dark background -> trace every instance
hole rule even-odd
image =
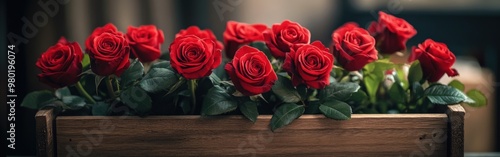
[[[465,7],[449,7],[445,3],[441,8],[430,1],[428,6],[424,5],[420,8],[411,0],[403,0],[398,3],[393,1],[382,1],[365,5],[367,1],[317,1],[310,5],[301,5],[307,0],[299,1],[257,1],[244,1],[234,6],[220,18],[214,6],[215,1],[230,5],[227,0],[141,1],[96,0],[78,1],[71,0],[65,5],[58,5],[59,10],[53,17],[49,17],[47,24],[39,28],[35,36],[28,39],[29,43],[17,45],[16,64],[16,91],[18,95],[17,101],[19,105],[24,95],[31,91],[50,88],[37,82],[36,74],[39,73],[34,64],[39,55],[49,47],[55,43],[60,36],[66,36],[69,40],[78,41],[83,48],[84,41],[94,28],[101,26],[109,22],[115,23],[120,31],[125,31],[128,25],[154,24],[164,30],[166,39],[162,49],[166,50],[176,32],[191,25],[197,25],[201,28],[211,28],[221,41],[225,27],[225,22],[232,20],[253,23],[262,21],[269,26],[273,23],[278,23],[285,19],[290,19],[298,22],[311,30],[313,40],[320,40],[324,43],[331,43],[331,31],[345,22],[354,21],[365,27],[372,21],[376,20],[377,13],[380,9],[408,20],[418,30],[418,34],[414,38],[410,39],[407,45],[415,45],[429,38],[447,43],[451,50],[459,57],[471,57],[478,61],[480,66],[491,70],[498,79],[498,56],[500,49],[500,2],[485,0],[459,0],[455,1],[443,0],[448,3],[469,2]],[[43,10],[37,3],[46,1],[23,0],[1,1],[1,47],[4,55],[0,55],[0,67],[6,67],[6,44],[10,43],[6,38],[6,33],[22,34],[21,30],[24,24],[21,20],[24,16],[31,21],[34,14]],[[6,140],[2,140],[2,152],[12,155],[32,156],[36,154],[34,116],[36,111],[23,108],[16,106],[16,151],[6,150]],[[490,116],[494,124],[492,128],[496,135],[499,131],[500,107],[496,107],[495,113]],[[493,135],[494,145],[482,151],[500,151],[500,136]],[[2,68],[2,87],[6,89],[6,68]],[[248,14],[257,13],[261,10],[271,10],[271,14],[253,16]],[[2,131],[7,129],[6,114],[1,121]],[[8,112],[8,105],[0,109],[3,115]],[[5,100],[6,91],[1,89],[2,100]],[[498,85],[492,84],[493,88],[498,92]],[[6,139],[4,131],[1,139]],[[496,98],[499,93],[494,93]]]

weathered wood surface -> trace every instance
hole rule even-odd
[[[449,105],[448,108],[447,114],[449,119],[448,128],[448,133],[450,136],[450,140],[448,140],[449,150],[447,151],[449,151],[448,155],[454,157],[463,157],[464,155],[464,121],[465,109],[460,105]]]
[[[56,115],[55,111],[52,109],[43,109],[39,111],[38,111],[35,116],[36,125],[36,129],[37,151],[37,156],[42,157],[53,157],[55,153],[54,133],[53,126]]]
[[[76,116],[72,117],[63,116],[56,118],[58,156],[218,156],[358,156],[446,156],[448,151],[448,116],[444,114],[354,114],[351,120],[345,121],[339,121],[328,119],[321,115],[304,115],[290,125],[273,133],[269,131],[270,114],[259,116],[255,124],[240,116],[221,116],[211,117],[189,116],[152,116],[144,118],[135,117]]]

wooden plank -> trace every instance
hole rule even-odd
[[[52,157],[55,155],[54,136],[53,127],[55,116],[56,114],[54,110],[50,108],[51,109],[43,109],[38,111],[35,116],[36,126],[37,156],[42,157]]]
[[[288,126],[273,133],[269,129],[270,115],[259,115],[257,122],[253,123],[241,116],[217,116],[211,117],[189,116],[177,116],[123,117],[86,116],[64,117],[57,117],[56,121],[57,133],[57,148],[59,156],[253,156],[349,156],[445,156],[447,152],[447,114],[355,114],[350,121],[339,121],[328,119],[321,115],[304,115]]]
[[[451,157],[463,157],[464,155],[464,121],[465,109],[459,104],[457,105],[450,105],[449,104],[447,113],[449,118],[448,129],[449,127],[448,132],[450,140],[448,140],[448,145],[449,145],[448,149],[449,153],[448,155]]]

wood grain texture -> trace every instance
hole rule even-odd
[[[448,140],[449,150],[448,156],[453,157],[463,157],[464,155],[464,121],[465,109],[459,104],[457,105],[452,105],[448,106],[448,110],[447,112],[449,120],[448,127],[449,127],[448,132],[450,136],[450,140]]]
[[[259,115],[257,122],[253,123],[241,116],[217,116],[211,117],[189,116],[151,116],[143,118],[139,117],[115,117],[93,116],[57,117],[56,121],[57,133],[57,144],[58,156],[218,156],[447,156],[447,126],[448,118],[446,114],[354,114],[351,120],[345,121],[338,121],[326,118],[322,115],[304,115],[290,125],[271,133],[269,127],[270,115]]]
[[[42,157],[53,157],[55,153],[54,133],[53,126],[56,113],[53,109],[43,109],[39,111],[38,111],[35,116],[36,126],[37,156]]]

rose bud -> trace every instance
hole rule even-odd
[[[288,20],[284,20],[281,24],[274,24],[271,29],[264,31],[264,37],[266,44],[270,51],[273,56],[277,58],[285,58],[286,53],[290,52],[290,49],[294,47],[298,44],[310,44],[310,33],[308,29],[304,27],[297,23]]]
[[[127,38],[131,47],[132,57],[136,57],[142,62],[150,62],[160,58],[161,52],[161,45],[164,41],[164,35],[162,30],[158,29],[153,25],[143,25],[145,26],[135,27],[129,26],[127,32]]]
[[[130,64],[129,57],[130,49],[129,44],[124,34],[118,31],[116,27],[113,24],[109,23],[102,27],[96,28],[93,32],[87,39],[85,43],[86,45],[86,52],[89,54],[91,66],[92,71],[96,74],[102,76],[114,75],[119,76],[128,68]]]
[[[448,48],[446,44],[440,42],[436,42],[431,39],[427,39],[416,47],[414,46],[408,60],[410,62],[417,60],[419,60],[423,73],[423,77],[430,82],[437,82],[445,73],[450,77],[459,75],[456,69],[451,68],[456,60],[455,56]]]
[[[40,81],[54,88],[59,88],[70,85],[74,84],[79,81],[80,76],[79,76],[82,71],[82,66],[81,62],[83,58],[83,54],[80,45],[76,42],[69,42],[63,37],[61,37],[56,45],[49,47],[41,56],[37,61],[36,66],[43,72],[37,75]]]
[[[240,47],[246,44],[248,44],[255,41],[264,41],[263,33],[266,29],[267,31],[267,26],[262,24],[249,24],[232,21],[228,21],[230,22],[227,22],[226,28],[223,34],[223,40],[226,47],[225,46],[226,57],[232,59],[234,56],[236,51]]]
[[[325,46],[319,41],[315,41],[314,43],[297,46],[297,49],[292,49],[290,53],[287,53],[283,66],[283,70],[287,71],[291,77],[293,86],[297,86],[300,84],[304,84],[308,87],[316,89],[321,89],[329,85],[330,81],[329,82],[330,73],[332,69],[334,60],[333,56]]]
[[[406,49],[406,44],[407,40],[415,36],[417,32],[412,25],[402,18],[398,18],[380,11],[379,16],[378,22],[372,22],[369,27],[369,32],[374,36],[377,41],[377,45],[380,45],[379,48],[380,53],[387,54],[392,54],[396,52],[401,51]]]
[[[202,39],[194,35],[186,35],[184,36],[177,37],[169,47],[170,55],[171,60],[170,61],[171,66],[181,75],[188,80],[197,79],[208,76],[212,73],[212,70],[218,67],[221,63],[222,57],[221,50],[217,48],[215,44],[212,39],[206,38]]]
[[[365,65],[378,59],[378,54],[375,48],[375,40],[365,29],[361,28],[355,23],[350,22],[343,25],[334,31],[332,35],[332,50],[333,54],[337,59],[340,65],[345,69],[351,71],[356,71],[362,69]]]
[[[396,81],[397,73],[395,69],[390,69],[385,71],[383,84],[386,89],[390,89],[392,86]]]

